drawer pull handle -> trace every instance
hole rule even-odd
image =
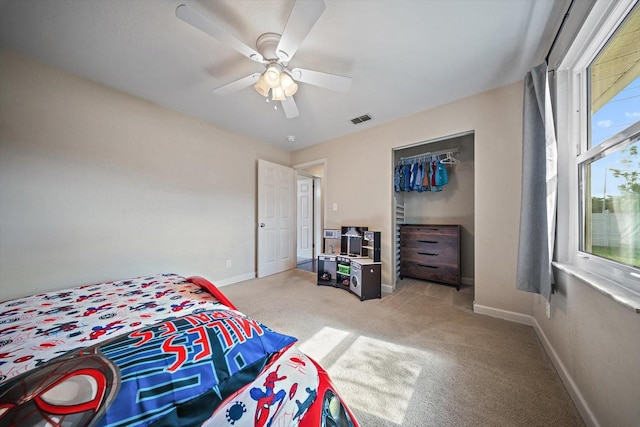
[[[418,252],[419,255],[436,256],[439,254],[424,252]]]
[[[421,264],[417,264],[418,266],[428,268],[434,269],[438,269],[439,268],[438,266],[434,266]]]
[[[426,243],[435,244],[439,243],[437,241],[425,240],[418,240],[419,243]]]
[[[439,229],[437,228],[418,228],[419,231],[423,230],[430,231],[439,231]]]

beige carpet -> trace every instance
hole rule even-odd
[[[295,269],[262,279],[255,279],[223,287],[223,291],[240,310],[274,329],[298,337],[301,349],[322,364],[331,376],[339,392],[353,411],[363,427],[374,426],[584,426],[583,422],[536,335],[531,327],[476,314],[472,312],[473,287],[464,287],[458,292],[451,287],[408,279],[401,281],[393,294],[383,294],[382,299],[363,301],[344,290],[316,285],[314,273]]]

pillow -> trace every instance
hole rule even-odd
[[[171,425],[185,425],[187,420],[175,421],[183,413],[194,419],[194,424],[199,424],[210,416],[214,409],[230,394],[254,379],[262,369],[270,355],[281,350],[296,341],[295,338],[277,333],[258,322],[236,311],[221,309],[204,311],[165,322],[133,332],[126,337],[100,347],[103,354],[118,366],[121,378],[120,391],[99,425],[140,423],[146,424],[163,418]]]

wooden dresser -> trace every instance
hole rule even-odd
[[[460,225],[402,224],[400,228],[400,278],[409,277],[455,285],[459,291],[461,280],[460,253]]]

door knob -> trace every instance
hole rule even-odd
[[[261,222],[260,225],[259,223],[260,228],[264,228],[265,226],[265,224]]]

